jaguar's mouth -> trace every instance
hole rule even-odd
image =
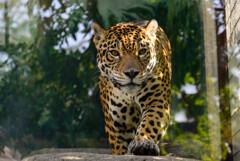
[[[114,82],[115,87],[116,86],[123,91],[127,93],[129,92],[130,93],[134,93],[140,90],[142,85],[140,84],[138,84],[131,82],[127,84],[124,84],[124,85],[117,82]]]
[[[112,82],[115,86],[120,87],[128,87],[141,86],[141,84],[134,83],[133,81],[130,82],[126,84],[122,84],[117,81],[114,79],[112,79]]]
[[[140,90],[142,86],[145,82],[145,81],[137,83],[135,81],[137,80],[132,80],[128,82],[129,83],[123,81],[121,82],[117,81],[116,79],[112,78],[111,81],[113,83],[114,87],[115,87],[122,91],[126,93],[130,93],[132,94],[136,93]]]

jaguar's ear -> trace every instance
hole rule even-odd
[[[148,34],[152,36],[153,35],[156,33],[158,26],[158,24],[156,20],[154,19],[152,19],[145,28]]]
[[[94,22],[92,22],[91,28],[94,32],[94,34],[93,41],[96,47],[97,48],[98,48],[99,42],[103,39],[105,32],[105,31],[98,23]]]

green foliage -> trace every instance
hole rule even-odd
[[[97,79],[98,73],[96,69],[96,51],[91,41],[89,49],[84,49],[84,54],[77,50],[71,51],[54,49],[56,45],[64,43],[66,37],[70,35],[76,40],[76,34],[79,29],[79,23],[82,23],[85,28],[81,33],[86,34],[91,30],[87,20],[92,18],[86,16],[86,10],[81,5],[75,4],[71,4],[70,17],[64,20],[61,16],[69,6],[63,5],[59,9],[55,10],[50,18],[44,17],[38,24],[36,40],[33,42],[16,44],[12,43],[1,48],[8,56],[7,60],[0,67],[0,123],[0,127],[6,131],[5,135],[9,136],[8,140],[13,140],[15,148],[23,148],[19,140],[26,143],[26,148],[30,151],[39,147],[45,147],[46,143],[36,141],[39,140],[50,140],[48,146],[67,147],[77,147],[77,138],[92,138],[105,137],[103,121],[103,116],[97,93]],[[46,10],[51,7],[49,2],[45,7]],[[53,20],[53,16],[57,24],[54,28]],[[29,139],[22,139],[27,137],[30,138],[33,136],[35,140]],[[5,144],[11,145],[9,141]]]

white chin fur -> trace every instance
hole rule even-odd
[[[133,85],[128,85],[120,87],[122,91],[126,92],[124,93],[129,93],[133,94],[138,92],[141,88],[141,86]]]

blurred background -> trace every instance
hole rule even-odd
[[[109,148],[104,128],[104,118],[99,98],[98,77],[99,73],[96,64],[96,50],[92,41],[92,33],[90,26],[93,19],[106,29],[115,23],[137,20],[147,20],[156,19],[166,33],[170,40],[173,54],[172,61],[173,74],[172,81],[172,108],[171,125],[161,143],[169,143],[173,144],[184,139],[191,139],[199,141],[201,148],[206,150],[202,155],[207,155],[207,149],[209,148],[208,115],[206,104],[206,83],[203,28],[202,7],[202,0],[123,0],[119,1],[107,0],[0,0],[0,131],[0,148],[8,147],[19,152],[23,157],[33,151],[44,148]],[[219,34],[225,32],[224,26],[218,30]]]

